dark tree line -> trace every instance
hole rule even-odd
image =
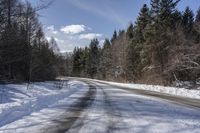
[[[145,4],[141,9],[135,24],[130,24],[126,30],[114,31],[113,37],[110,40],[106,39],[102,48],[100,47],[97,39],[92,40],[89,47],[81,48],[75,48],[72,54],[68,60],[68,62],[72,69],[68,74],[75,76],[95,78],[110,80],[150,83],[159,84],[171,84],[175,81],[196,81],[200,76],[200,8],[197,12],[195,16],[192,10],[187,6],[183,12],[181,12],[177,9],[177,5],[180,0],[151,0],[150,8]]]
[[[45,38],[44,32],[43,32],[41,23],[39,21],[37,12],[40,8],[34,8],[28,1],[24,2],[17,0],[0,0],[0,80],[21,80],[25,81],[36,80],[41,80],[54,79],[59,72],[57,65],[60,60],[64,61],[65,60],[55,54],[57,48],[55,40],[53,38],[49,43]]]

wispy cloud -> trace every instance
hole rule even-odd
[[[85,2],[86,1],[76,0],[67,0],[67,2],[72,4],[74,6],[78,8],[89,12],[92,13],[99,15],[113,22],[123,25],[123,26],[126,25],[129,20],[130,19],[126,18],[118,13],[116,12],[118,11],[113,10],[112,6],[106,5],[106,4],[102,6],[96,5],[98,6],[95,6]]]

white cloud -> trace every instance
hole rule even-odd
[[[98,38],[100,40],[104,39],[101,37],[104,35],[100,34],[94,33],[93,29],[89,28],[90,27],[83,25],[79,25],[74,24],[70,25],[64,26],[59,30],[57,34],[55,34],[51,31],[56,31],[56,28],[55,29],[54,25],[48,26],[47,25],[45,29],[46,39],[49,40],[52,38],[50,37],[54,37],[56,41],[61,52],[72,52],[75,46],[76,47],[84,47],[89,45],[90,44],[90,40],[94,38]],[[62,28],[62,32],[59,32],[61,31]]]
[[[52,26],[48,26],[47,29],[47,30],[51,31],[54,30],[54,25],[50,25]]]
[[[65,41],[61,39],[59,39],[55,37],[55,41],[58,43],[64,43]]]
[[[67,34],[76,34],[86,31],[86,26],[84,25],[68,25],[66,26],[61,28],[60,31],[61,31]]]
[[[102,37],[102,34],[90,33],[86,33],[88,34],[82,34],[78,37],[81,39],[86,39],[91,40],[95,38]]]
[[[48,31],[54,34],[57,34],[58,32],[57,30],[56,32],[54,25],[50,25],[52,26],[48,26],[47,29]]]

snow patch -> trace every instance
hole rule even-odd
[[[7,124],[22,118],[25,116],[29,115],[34,112],[41,110],[41,109],[50,107],[51,105],[56,103],[72,94],[79,89],[80,89],[87,84],[77,81],[68,81],[70,82],[64,84],[63,89],[59,89],[55,87],[55,82],[46,82],[34,83],[31,88],[31,89],[27,90],[26,84],[16,84],[0,85],[0,127]]]

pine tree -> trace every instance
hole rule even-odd
[[[115,30],[111,39],[111,43],[113,43],[117,38],[117,31]]]
[[[97,39],[93,39],[92,41],[91,39],[91,42],[89,46],[89,50],[87,63],[87,67],[86,70],[87,68],[87,73],[91,78],[95,78],[95,76],[97,76],[98,71],[99,67],[100,55],[99,45],[99,41]]]
[[[200,22],[200,7],[197,11],[196,15],[195,22],[198,23]]]
[[[196,18],[195,16],[194,29],[196,38],[196,42],[199,43],[200,41],[200,7],[197,11]]]
[[[162,28],[166,26],[169,27],[170,27],[174,24],[172,23],[173,21],[173,16],[172,14],[176,11],[176,7],[178,3],[181,0],[151,0],[151,7],[152,5],[151,12],[154,23],[154,25],[155,25],[159,26],[156,28],[162,27]]]
[[[174,27],[171,26],[175,25],[172,23],[174,18],[173,14],[176,12],[176,7],[178,3],[181,0],[151,0],[152,9],[151,7],[152,19],[153,23],[152,24],[150,27],[150,36],[148,36],[147,43],[150,44],[151,44],[151,50],[150,50],[152,54],[151,61],[152,65],[156,67],[159,67],[161,71],[163,71],[165,66],[164,67],[164,62],[166,62],[167,56],[167,48],[170,44],[169,40],[166,38],[170,38],[170,36],[168,36],[168,32],[172,31]]]
[[[74,49],[72,59],[73,57],[73,66],[72,70],[73,76],[80,76],[81,71],[80,67],[81,69],[80,57],[81,59],[80,55],[81,57],[80,52],[80,48],[75,47]]]
[[[112,59],[111,50],[111,44],[109,40],[107,39],[105,39],[101,53],[100,64],[100,68],[99,68],[103,79],[108,79],[106,78],[110,77],[112,72],[111,71],[112,64],[111,63]]]
[[[194,14],[192,10],[188,7],[186,7],[185,11],[183,13],[182,20],[182,24],[185,31],[186,36],[191,33],[193,29],[194,19]]]
[[[134,36],[134,32],[133,34],[134,30],[134,27],[132,23],[131,23],[128,28],[126,32],[127,37],[130,41]]]
[[[133,38],[131,40],[129,37],[129,45],[127,49],[126,61],[127,59],[126,66],[127,76],[135,79],[140,76],[141,70],[143,69],[145,62],[146,59],[144,51],[145,45],[144,47],[145,37],[145,32],[148,25],[151,24],[150,21],[150,13],[149,9],[146,4],[144,4],[140,11],[139,15],[135,24],[135,27],[130,26],[129,28],[132,28],[132,33]],[[127,34],[130,34],[130,29],[128,29],[127,32]]]
[[[138,43],[143,43],[145,40],[144,35],[145,37],[145,30],[148,24],[150,24],[150,18],[151,20],[150,16],[151,18],[150,13],[150,11],[146,4],[144,4],[139,14],[139,17],[137,19],[135,29],[135,38]]]

